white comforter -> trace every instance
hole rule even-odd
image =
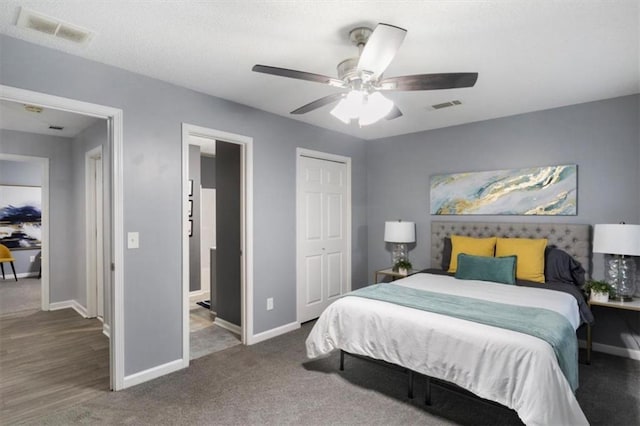
[[[314,358],[338,349],[387,361],[427,375],[454,383],[484,398],[495,401],[515,410],[526,425],[583,425],[588,423],[557,361],[553,350],[547,342],[529,335],[380,301],[356,297],[343,297],[328,307],[319,318],[306,341],[308,357]],[[452,277],[427,274],[417,274],[393,283],[410,287],[516,305],[540,307],[553,310],[565,316],[576,329],[580,323],[577,303],[571,295],[548,290],[476,281],[458,280]]]

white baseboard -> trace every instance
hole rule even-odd
[[[278,336],[300,328],[300,323],[296,322],[291,323],[262,332],[249,337],[247,344],[250,345],[258,343]]]
[[[238,335],[241,335],[242,333],[241,327],[239,326],[226,321],[219,318],[215,318],[214,323],[216,325],[220,327],[230,331]]]
[[[28,272],[24,273],[20,273],[16,274],[17,279],[24,278],[38,277],[39,273],[37,272]],[[10,278],[9,274],[5,274],[6,278],[7,279],[12,278],[10,279],[14,279],[13,275],[12,273]]]
[[[190,302],[194,302],[206,299],[209,299],[209,291],[207,290],[197,290],[189,293]]]
[[[178,359],[137,373],[124,377],[123,382],[123,389],[137,385],[171,373],[181,369],[185,367],[182,359]]]
[[[110,325],[103,322],[103,333],[106,337],[110,339]]]
[[[628,358],[635,360],[640,360],[640,350],[628,348],[609,345],[593,342],[591,350],[617,356]],[[586,348],[586,341],[582,340],[579,340],[579,346],[582,348]]]
[[[59,302],[54,302],[49,304],[49,310],[51,311],[70,308],[74,309],[77,312],[84,318],[88,318],[88,314],[86,308],[79,303],[78,301],[74,300],[69,300],[65,301]]]

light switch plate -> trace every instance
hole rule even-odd
[[[128,232],[127,237],[127,245],[128,249],[135,249],[139,248],[139,233],[137,232]]]

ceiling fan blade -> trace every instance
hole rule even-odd
[[[291,112],[291,114],[295,114],[297,115],[306,113],[314,110],[337,101],[344,97],[347,94],[343,93],[335,93],[330,95],[320,98],[305,105]]]
[[[376,26],[373,32],[369,37],[362,51],[356,68],[361,71],[367,71],[373,73],[372,79],[379,77],[386,69],[394,58],[406,35],[407,31],[399,27],[381,23]]]
[[[344,88],[346,87],[345,83],[341,80],[336,79],[323,75],[289,69],[256,64],[252,67],[252,71],[257,72],[279,76],[303,80],[321,83],[336,87]]]
[[[478,73],[444,73],[440,74],[424,74],[386,78],[380,81],[375,89],[382,90],[410,91],[421,90],[433,90],[472,87],[474,86],[478,77]]]
[[[392,120],[400,117],[403,115],[401,111],[395,104],[393,108],[385,118],[387,120]]]

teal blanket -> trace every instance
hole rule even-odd
[[[578,347],[575,332],[569,321],[563,316],[554,311],[540,308],[518,306],[481,300],[472,298],[445,294],[415,289],[388,283],[368,286],[347,294],[346,296],[355,296],[388,302],[408,307],[445,315],[514,331],[526,334],[543,339],[551,345],[555,353],[560,367],[574,392],[578,386]]]

